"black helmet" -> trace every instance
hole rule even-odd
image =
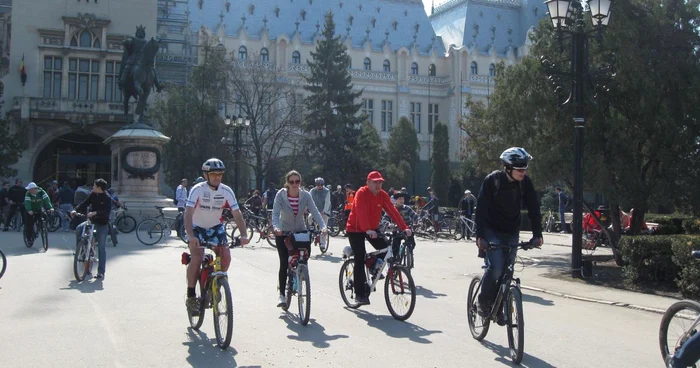
[[[224,163],[220,160],[216,158],[210,158],[202,164],[202,171],[207,172],[221,172],[225,171],[225,167]]]
[[[528,168],[528,162],[534,158],[529,154],[522,148],[518,147],[511,147],[503,152],[500,157],[501,162],[507,167],[512,168],[524,169]]]

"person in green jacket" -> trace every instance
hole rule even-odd
[[[34,182],[30,182],[25,189],[28,191],[26,192],[24,204],[26,211],[24,222],[25,226],[24,231],[25,236],[30,243],[33,243],[35,238],[34,229],[34,222],[41,214],[43,209],[53,212],[53,208],[49,197],[43,189],[37,186]]]

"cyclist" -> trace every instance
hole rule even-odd
[[[317,209],[319,210],[323,219],[326,224],[328,223],[329,215],[331,211],[331,191],[324,186],[324,180],[321,176],[315,179],[315,187],[309,192]],[[321,237],[321,246],[325,248],[326,237]],[[309,213],[308,219],[308,223],[312,224],[313,220],[313,216]]]
[[[34,223],[37,218],[42,215],[42,209],[53,212],[53,207],[51,201],[47,193],[42,189],[37,186],[34,182],[30,182],[25,189],[27,190],[24,201],[24,206],[26,211],[26,215],[24,219],[24,234],[29,243],[32,245],[35,237],[34,230]]]
[[[285,245],[286,233],[293,232],[307,231],[303,213],[308,210],[320,227],[324,238],[327,231],[325,222],[313,201],[311,194],[303,190],[301,184],[302,177],[297,171],[293,170],[286,174],[284,188],[280,189],[276,194],[273,206],[272,219],[272,223],[276,237],[275,238],[280,264],[278,275],[279,289],[279,299],[277,305],[279,307],[286,307],[285,292],[285,286],[287,282],[287,275],[289,260],[289,251]]]
[[[15,215],[19,211],[22,216],[24,215],[24,201],[26,193],[26,190],[21,179],[16,179],[15,184],[8,189],[8,201],[10,206],[8,216],[5,221],[4,227],[2,231],[7,231],[11,220]]]
[[[700,332],[697,332],[686,341],[683,344],[674,354],[667,357],[666,364],[668,368],[680,368],[691,367],[700,360]]]
[[[96,232],[95,238],[98,246],[98,273],[96,278],[104,278],[106,267],[106,241],[109,231],[108,227],[112,200],[110,196],[106,193],[107,189],[107,182],[103,179],[96,179],[93,184],[91,193],[86,197],[82,203],[78,204],[72,214],[79,213],[85,213],[90,205],[91,211],[86,213],[87,217],[91,219]],[[87,222],[85,222],[76,227],[76,246],[79,241]]]
[[[195,180],[193,184],[194,185],[198,184],[205,181],[205,179],[201,176],[196,179]]]
[[[504,166],[504,170],[492,172],[484,179],[477,199],[476,216],[476,237],[481,256],[485,253],[487,267],[483,277],[482,289],[478,299],[478,312],[483,318],[489,314],[498,288],[498,280],[506,268],[503,249],[487,249],[489,243],[506,245],[519,243],[520,214],[521,204],[525,202],[532,227],[533,237],[530,242],[534,246],[539,247],[543,244],[539,201],[532,180],[526,175],[529,161],[533,158],[523,148],[514,147],[506,150],[501,154],[500,159]],[[517,247],[513,247],[510,251],[511,264],[515,263],[517,251]]]
[[[386,211],[399,227],[403,231],[409,236],[413,235],[400,214],[392,203],[387,193],[381,189],[384,179],[378,171],[373,171],[368,174],[366,184],[354,194],[354,202],[346,226],[347,235],[354,257],[354,285],[356,297],[356,302],[360,305],[366,305],[370,304],[368,296],[365,289],[366,277],[364,269],[365,265],[365,239],[367,238],[372,246],[378,250],[388,247],[383,237],[379,237],[376,230],[380,222],[382,210]]]
[[[439,224],[439,200],[436,195],[435,191],[430,187],[428,187],[427,190],[429,194],[429,201],[424,207],[428,212],[432,221],[433,227],[436,234],[440,231]]]
[[[416,223],[419,218],[418,214],[409,206],[405,204],[407,194],[396,191],[393,196],[394,200],[394,204],[397,210],[407,225]],[[398,253],[399,247],[402,240],[398,237],[393,240],[392,249],[395,254]],[[414,248],[416,244],[415,240],[413,235],[407,237],[406,244]],[[385,213],[384,217],[387,221],[391,220],[389,216]]]
[[[210,158],[202,164],[203,175],[207,181],[195,185],[191,190],[186,205],[184,218],[186,231],[189,238],[189,248],[192,259],[187,268],[187,295],[186,306],[191,315],[199,315],[195,287],[205,250],[199,247],[201,243],[208,242],[217,246],[214,250],[222,259],[222,271],[227,272],[231,259],[226,232],[222,223],[222,214],[225,209],[229,209],[232,213],[238,229],[245,229],[246,225],[241,213],[233,190],[226,185],[221,183],[225,170],[224,162],[216,158]],[[243,246],[249,242],[244,231],[242,232],[240,241]]]

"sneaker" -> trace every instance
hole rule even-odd
[[[499,326],[505,326],[506,324],[505,315],[504,317],[503,311],[499,311],[497,314],[497,321],[496,321]]]
[[[286,299],[284,295],[279,295],[277,306],[277,307],[284,308],[287,306]]]
[[[489,314],[491,309],[490,307],[486,308],[479,303],[477,303],[477,313],[480,317],[485,318],[489,317]]]
[[[97,279],[104,279],[104,273],[99,273],[94,277]]]
[[[186,307],[189,314],[193,316],[199,316],[199,310],[198,301],[196,297],[188,297],[186,301]]]
[[[567,232],[565,231],[560,231],[560,234],[564,234]]]
[[[366,296],[357,296],[355,299],[356,302],[359,306],[364,305],[370,305],[370,302],[368,297]]]

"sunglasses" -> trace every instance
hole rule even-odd
[[[520,172],[524,172],[528,170],[527,166],[526,168],[515,168],[512,170]]]
[[[300,184],[301,182],[301,180],[299,179],[295,180],[288,180],[288,183],[291,184]]]
[[[218,176],[219,177],[223,177],[224,173],[222,172],[211,172],[207,175],[216,177]]]

